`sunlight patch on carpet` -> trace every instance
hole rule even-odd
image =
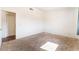
[[[41,48],[48,51],[55,51],[58,46],[58,44],[51,42],[46,42],[45,44],[40,47]]]

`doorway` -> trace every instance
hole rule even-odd
[[[16,38],[16,13],[6,11],[2,11],[2,33],[3,31],[2,36],[3,36],[2,41],[4,42],[12,40],[15,40]]]

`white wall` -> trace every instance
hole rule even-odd
[[[46,29],[45,27],[46,30],[45,31],[53,34],[62,35],[71,37],[75,37],[76,33],[76,26],[77,16],[77,12],[76,8],[65,8],[61,9],[58,9],[50,11],[49,10],[46,14],[46,27],[45,25]]]
[[[35,34],[39,33],[43,31],[43,27],[42,16],[43,15],[41,11],[37,9],[34,9],[34,11],[29,11],[29,9],[27,8],[2,8],[2,10],[3,10],[16,13],[16,37],[17,39],[20,38],[24,37]],[[36,12],[35,13],[35,11],[36,11]]]
[[[1,28],[0,33],[0,46],[1,48],[2,40],[2,27],[1,23],[2,25],[1,16],[1,8],[0,10],[0,30]]]
[[[41,19],[37,19],[29,17],[30,16],[25,15],[21,14],[23,15],[17,14],[15,15],[17,16],[16,19],[17,19],[16,22],[17,23],[16,26],[17,31],[16,29],[17,38],[23,37],[27,37],[25,36],[36,34],[42,32],[43,28],[42,21]]]
[[[6,19],[6,12],[4,11],[3,10],[1,14],[2,26],[2,38],[4,38],[8,36],[8,31]]]
[[[0,17],[0,30],[1,28],[1,16]],[[0,9],[0,13],[1,15],[1,10]]]

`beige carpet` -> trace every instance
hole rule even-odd
[[[42,48],[39,47],[41,47],[47,42],[51,42],[57,44],[58,45],[55,49],[54,51],[78,51],[79,49],[79,40],[74,38],[64,37],[65,36],[56,35],[48,33],[41,33],[27,37],[23,38],[10,41],[6,42],[3,42],[2,47],[1,46],[0,51],[48,51]],[[52,47],[53,47],[53,45],[51,46]],[[52,50],[53,48],[50,49]],[[48,46],[50,47],[50,45]]]

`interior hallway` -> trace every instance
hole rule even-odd
[[[41,33],[27,37],[15,40],[4,42],[3,43],[1,49],[0,47],[0,51],[44,51],[46,50],[39,48],[47,42],[50,42],[58,44],[58,48],[57,46],[56,51],[79,51],[79,47],[78,43],[79,45],[79,40],[78,40],[74,38],[70,38],[58,35],[47,33]]]

